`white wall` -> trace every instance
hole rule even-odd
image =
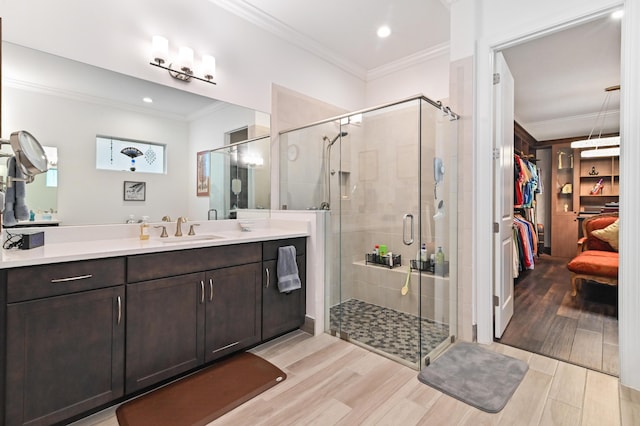
[[[397,64],[396,68],[374,70],[368,74],[366,89],[366,107],[372,107],[422,94],[431,99],[436,101],[445,99],[449,97],[449,53],[448,44],[437,49],[431,54],[412,64]]]

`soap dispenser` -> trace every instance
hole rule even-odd
[[[140,225],[140,240],[148,240],[149,238],[149,231],[148,216],[142,216],[142,221]]]

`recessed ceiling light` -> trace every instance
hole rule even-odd
[[[611,17],[615,19],[620,19],[622,18],[624,14],[624,10],[622,9],[620,9],[613,12],[612,11]]]
[[[142,100],[144,101],[142,102],[149,103],[153,103],[153,102],[152,98],[148,97],[144,97]]]
[[[383,38],[384,38],[388,37],[391,33],[391,29],[387,26],[386,25],[378,28],[377,33],[378,37]]]

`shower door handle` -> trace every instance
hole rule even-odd
[[[403,215],[403,243],[406,245],[411,245],[414,241],[414,224],[413,215],[409,213]],[[410,238],[408,241],[406,237],[407,225],[407,221],[409,218],[410,226]]]

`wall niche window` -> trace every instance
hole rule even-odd
[[[104,170],[129,171],[134,171],[138,173],[157,173],[161,174],[166,173],[165,160],[166,145],[133,140],[100,135],[96,137],[96,168]]]

